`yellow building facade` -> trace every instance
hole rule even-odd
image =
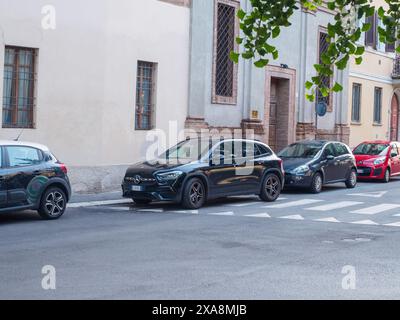
[[[400,77],[399,59],[394,52],[394,45],[390,45],[380,42],[377,29],[381,24],[377,14],[366,21],[373,26],[369,32],[362,37],[359,44],[365,44],[366,49],[362,65],[357,65],[353,59],[350,66],[349,89],[349,102],[350,146],[355,147],[364,140],[399,140],[399,111],[400,91],[396,88],[400,88]],[[375,1],[376,7],[385,6],[384,0]]]

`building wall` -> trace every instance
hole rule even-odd
[[[391,103],[393,95],[395,92],[394,83],[392,77],[393,66],[395,54],[391,53],[382,52],[367,46],[366,51],[363,57],[363,63],[360,65],[356,65],[355,61],[351,60],[350,68],[349,89],[349,104],[350,142],[350,147],[355,147],[364,140],[383,140],[390,139]],[[357,123],[352,122],[351,116],[352,108],[352,88],[354,83],[361,84],[361,121]],[[378,125],[373,123],[374,107],[374,93],[375,87],[382,88],[382,123]],[[383,0],[374,1],[377,8],[381,6],[387,6]]]
[[[49,1],[37,0],[14,1],[10,0],[0,0],[0,74],[3,75],[4,47],[8,45],[38,48],[36,99],[36,128],[23,131],[21,140],[39,142],[49,146],[57,156],[68,165],[75,191],[92,191],[116,188],[121,181],[123,173],[127,165],[137,161],[145,154],[147,131],[135,131],[136,72],[138,60],[158,63],[156,102],[156,127],[167,132],[170,120],[177,121],[178,130],[183,128],[187,110],[189,61],[189,28],[190,10],[187,1],[163,1],[151,0],[141,1],[121,0],[117,2],[109,0],[52,0],[51,4],[56,8],[56,30],[44,30],[41,26],[42,8]],[[22,130],[0,128],[0,139],[14,139]],[[0,76],[0,96],[2,98],[3,83]]]
[[[285,79],[288,70],[293,73],[294,88],[291,99],[293,106],[292,110],[295,121],[288,121],[289,125],[285,129],[289,131],[289,143],[296,139],[315,137],[315,104],[306,100],[304,83],[315,75],[314,64],[318,63],[318,34],[320,27],[325,27],[334,17],[331,11],[322,8],[316,12],[306,12],[302,10],[297,10],[291,20],[292,26],[288,28],[282,28],[281,34],[273,43],[279,51],[279,57],[276,61],[270,60],[270,66],[264,69],[255,68],[252,61],[240,59],[238,70],[238,95],[237,104],[233,105],[216,104],[212,102],[213,57],[214,49],[215,14],[215,1],[205,1],[193,0],[192,5],[191,28],[191,55],[189,101],[187,128],[206,128],[210,127],[227,128],[249,128],[254,129],[258,138],[268,142],[269,96],[270,86],[268,76],[273,69],[274,76],[280,77],[277,68],[285,64],[289,69],[281,69],[281,77]],[[322,137],[333,139],[348,139],[343,135],[338,134],[338,127],[347,126],[347,87],[343,92],[332,97],[333,105],[332,111],[318,121],[318,128]],[[335,78],[342,83],[348,83],[348,71],[336,73]],[[249,9],[250,5],[248,0],[241,0],[240,5],[245,11]],[[258,113],[258,119],[252,119],[253,110]]]

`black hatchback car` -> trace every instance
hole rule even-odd
[[[348,146],[340,142],[320,141],[302,141],[291,145],[284,149],[279,154],[283,161],[284,165],[286,185],[288,187],[305,187],[310,189],[312,193],[320,193],[324,184],[344,182],[348,188],[354,188],[357,183],[357,170],[355,158]]]
[[[126,173],[122,186],[124,197],[132,198],[136,204],[143,205],[155,201],[170,201],[182,204],[185,208],[192,209],[200,208],[207,200],[217,198],[235,195],[243,195],[258,194],[262,200],[270,202],[275,201],[280,195],[284,182],[284,175],[281,161],[267,145],[256,141],[235,139],[219,141],[195,139],[191,139],[182,142],[167,151],[156,159],[139,163],[129,168]]]
[[[70,183],[67,174],[67,169],[65,165],[59,162],[47,147],[38,144],[9,141],[0,141],[0,212],[10,212],[30,209],[37,210],[41,217],[48,220],[57,219],[63,215],[70,197],[71,191]]]

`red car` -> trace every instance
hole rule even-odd
[[[356,159],[359,180],[373,179],[380,180],[387,183],[392,176],[400,175],[400,158],[399,154],[400,146],[400,142],[382,141],[367,141],[362,143],[354,149],[353,153]]]

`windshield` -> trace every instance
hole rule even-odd
[[[195,140],[187,140],[180,143],[176,146],[171,148],[164,153],[160,157],[161,159],[169,161],[184,162],[190,162],[194,161],[199,160],[208,152],[209,148],[209,141],[203,140],[193,139]]]
[[[316,144],[306,144],[302,143],[300,144],[293,144],[289,146],[283,150],[278,154],[279,157],[286,158],[313,158],[321,151],[322,147],[322,145]]]
[[[365,143],[364,143],[360,145],[353,151],[354,155],[365,155],[382,156],[386,156],[388,152],[389,146],[388,144]]]

